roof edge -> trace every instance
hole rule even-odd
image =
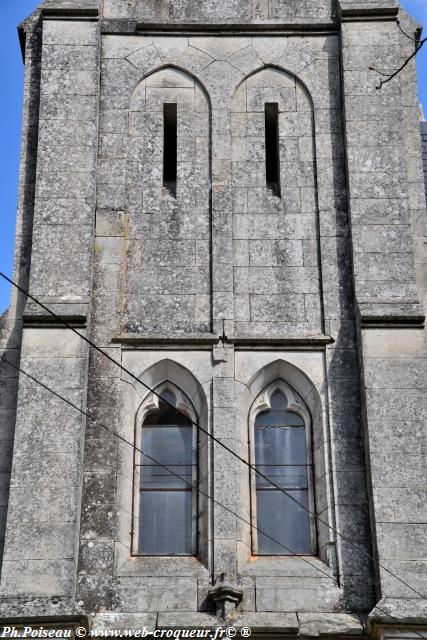
[[[17,31],[24,65],[25,64],[27,32],[32,28],[35,23],[39,18],[41,14],[41,5],[39,5],[30,15],[17,26]]]

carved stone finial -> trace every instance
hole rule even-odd
[[[233,583],[226,573],[221,573],[217,578],[214,585],[209,591],[209,595],[216,604],[218,618],[222,621],[226,622],[230,622],[237,618],[237,614],[236,609],[243,597],[243,590],[240,585]]]

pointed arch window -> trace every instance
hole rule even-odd
[[[253,552],[260,555],[276,555],[313,554],[315,537],[314,524],[306,508],[313,512],[312,469],[312,462],[310,432],[310,415],[301,398],[285,382],[279,381],[269,386],[256,400],[252,413],[253,432],[252,453],[256,467],[270,482],[256,473],[252,474]]]
[[[134,533],[138,555],[194,555],[196,551],[197,481],[197,444],[196,415],[191,403],[183,393],[171,384],[167,384],[156,390],[161,399],[153,393],[145,402],[146,408],[137,432],[137,445],[141,452],[136,452],[134,486],[137,492],[135,505],[138,515]]]

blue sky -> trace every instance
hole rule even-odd
[[[0,45],[0,86],[7,89],[2,94],[0,105],[0,194],[2,205],[0,212],[0,270],[11,276],[12,268],[17,192],[19,156],[22,101],[23,67],[16,29],[17,25],[36,8],[39,0],[3,0]],[[424,110],[427,118],[427,43],[418,58],[418,74],[420,85],[420,100],[424,106]],[[402,0],[401,4],[425,27],[425,35],[427,35],[427,0]],[[9,287],[0,277],[0,313],[8,307],[10,292]]]

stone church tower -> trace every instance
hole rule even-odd
[[[123,629],[250,628],[255,636],[417,638],[427,633],[427,537],[425,463],[425,197],[414,64],[378,90],[379,74],[398,68],[413,51],[417,25],[391,0],[47,0],[19,29],[26,67],[21,176],[14,281],[33,298],[14,292],[11,307],[1,318],[0,419],[0,623]]]

